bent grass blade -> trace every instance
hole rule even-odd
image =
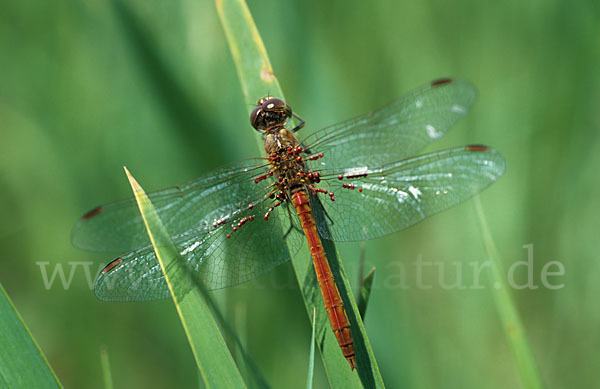
[[[58,388],[62,387],[45,357],[0,283],[0,387]]]
[[[183,259],[177,251],[151,202],[141,187],[125,167],[126,172],[146,228],[167,283],[203,380],[207,387],[218,387],[245,388],[246,386],[220,332],[202,293],[198,289],[197,279],[192,285],[192,279]]]
[[[351,371],[339,347],[329,323],[325,309],[317,309],[316,323],[318,344],[320,348],[323,361],[331,387],[357,387],[361,385],[368,388],[384,386],[380,373],[349,285],[335,246],[331,241],[323,240],[323,245],[352,326],[352,332],[357,353],[358,375]],[[241,0],[216,0],[216,6],[226,35],[241,84],[244,97],[247,103],[254,103],[269,92],[273,95],[285,100],[283,93],[275,76],[262,40],[245,1]],[[306,254],[293,257],[292,262],[308,315],[310,316],[314,306],[324,307],[324,303],[318,285],[310,256]],[[264,153],[262,141],[257,137],[260,153]]]
[[[367,307],[369,300],[371,292],[373,282],[376,268],[374,266],[362,281],[360,285],[359,292],[359,299],[357,304],[361,317],[364,322]]]

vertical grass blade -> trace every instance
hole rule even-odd
[[[291,259],[308,314],[310,315],[313,307],[317,307],[316,328],[317,340],[331,387],[355,387],[361,385],[368,388],[375,387],[383,387],[383,382],[354,299],[351,294],[351,289],[333,242],[324,240],[323,245],[351,322],[353,336],[357,353],[358,375],[350,370],[348,363],[343,356],[328,321],[319,287],[315,275],[310,255],[299,255]],[[217,9],[226,35],[242,87],[244,97],[248,103],[254,102],[268,93],[283,99],[284,95],[275,76],[262,40],[245,1],[241,0],[216,0]],[[258,139],[260,152],[264,153],[262,142]]]
[[[113,389],[112,372],[111,374],[110,363],[108,353],[105,347],[101,347],[100,352],[100,357],[103,376],[105,389]]]
[[[48,362],[3,288],[0,284],[0,387],[15,388],[61,388],[60,384]]]
[[[491,269],[492,277],[492,292],[497,311],[500,317],[505,334],[512,350],[521,379],[524,388],[535,389],[543,387],[542,380],[534,357],[529,345],[526,333],[516,308],[509,293],[510,286],[502,275],[505,274],[499,255],[485,217],[479,196],[475,196],[474,201],[485,246],[488,256],[492,263]]]
[[[312,329],[311,342],[309,358],[309,363],[307,379],[307,389],[312,389],[313,385],[314,367],[315,342],[316,316],[316,308],[314,308],[313,311]]]
[[[357,306],[361,317],[364,320],[369,299],[374,278],[375,270],[374,266],[369,272],[366,277],[362,280],[359,291],[359,298]]]
[[[277,79],[274,74],[268,55],[261,37],[255,25],[251,14],[244,0],[216,0],[216,5],[228,42],[241,84],[243,96],[247,102],[255,102],[269,91],[283,99],[281,88]]]
[[[164,275],[193,353],[204,382],[207,387],[245,388],[246,386],[220,332],[202,293],[198,289],[198,280],[193,280],[192,276],[171,240],[157,213],[142,188],[125,168],[127,175],[148,233]]]

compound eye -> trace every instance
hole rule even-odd
[[[257,106],[261,106],[267,101],[273,98],[272,96],[266,96],[264,97],[259,99],[257,103]]]
[[[250,116],[250,120],[252,127],[258,130],[259,128],[258,129],[259,123],[258,125],[259,114],[261,113],[261,109],[260,107],[256,107],[252,112]]]
[[[280,110],[286,106],[286,104],[283,100],[276,98],[269,98],[268,100],[264,101],[262,105],[262,109],[265,111],[276,111]]]

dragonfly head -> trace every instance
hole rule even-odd
[[[281,126],[285,124],[288,119],[292,116],[292,111],[290,106],[282,100],[271,96],[267,96],[258,100],[256,108],[252,112],[250,118],[251,125],[259,132],[263,132],[273,126]]]

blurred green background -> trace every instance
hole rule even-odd
[[[0,279],[60,378],[67,387],[103,387],[99,351],[102,344],[108,349],[116,387],[196,386],[199,374],[171,301],[132,304],[102,303],[95,298],[81,266],[74,268],[71,285],[66,291],[58,278],[47,291],[38,262],[47,262],[49,276],[59,264],[68,278],[74,261],[93,261],[92,275],[113,256],[85,253],[70,246],[70,230],[79,216],[96,205],[131,194],[121,166],[126,165],[147,190],[169,186],[205,173],[227,162],[260,155],[247,116],[247,102],[241,95],[238,78],[212,1],[197,0],[45,1],[2,0],[0,10]],[[466,119],[429,150],[471,143],[491,144],[506,156],[506,175],[480,196],[505,268],[527,259],[526,244],[533,244],[533,280],[538,289],[512,290],[545,384],[549,387],[592,387],[599,382],[600,266],[596,244],[600,223],[600,139],[600,7],[598,1],[420,1],[248,1],[289,104],[309,122],[305,133],[375,108],[442,75],[471,79],[480,91],[480,99]],[[378,267],[365,324],[384,379],[389,387],[518,387],[517,369],[493,303],[490,276],[483,270],[480,289],[473,289],[473,264],[488,261],[471,201],[411,228],[366,245],[367,267]],[[284,265],[250,283],[213,294],[273,387],[305,385],[311,327],[290,265]],[[338,245],[348,273],[357,286],[359,243]],[[566,274],[548,278],[553,285],[565,284],[555,291],[541,286],[540,273],[549,261],[561,261]],[[437,265],[424,267],[423,280],[431,289],[417,289],[413,263],[420,257]],[[439,273],[451,285],[459,274],[466,289],[444,288]],[[328,385],[318,357],[316,387]],[[519,266],[516,278],[519,283],[527,282],[527,268]],[[403,266],[406,289],[399,286]]]

